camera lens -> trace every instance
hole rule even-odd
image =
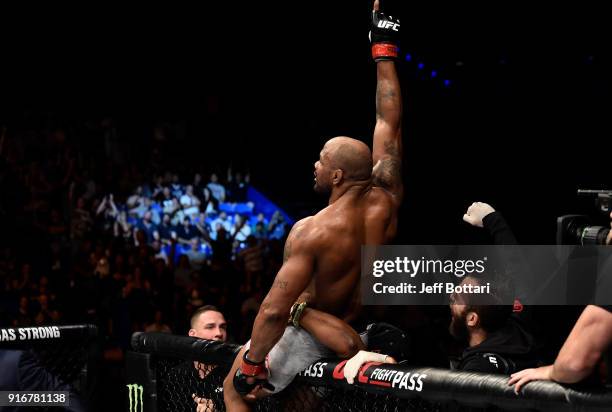
[[[605,245],[607,237],[611,229],[607,226],[593,225],[588,215],[566,215],[557,218],[557,244],[580,245]]]
[[[603,226],[584,226],[577,228],[577,238],[579,243],[583,245],[606,245],[606,239],[610,230],[610,229]]]

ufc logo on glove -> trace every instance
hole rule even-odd
[[[395,23],[391,21],[385,20],[380,20],[378,23],[377,27],[385,29],[391,29],[395,31],[399,31],[400,24],[399,23]]]

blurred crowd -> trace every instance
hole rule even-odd
[[[224,159],[224,166],[204,166],[173,155],[163,130],[155,129],[148,146],[134,139],[130,148],[118,138],[119,130],[110,119],[74,128],[35,126],[0,130],[0,223],[3,229],[0,238],[0,327],[81,323],[98,325],[107,360],[121,361],[134,331],[159,331],[185,335],[194,326],[189,323],[199,307],[214,305],[227,320],[227,341],[246,342],[262,301],[282,263],[283,246],[292,221],[280,210],[262,204],[261,196],[251,196],[251,180],[247,167],[240,171],[228,166],[232,159]],[[497,312],[485,306],[451,305],[449,327],[447,310],[413,308],[403,312],[373,307],[368,314],[372,319],[395,322],[403,330],[411,330],[412,363],[442,366],[448,361],[439,354],[455,353],[455,369],[509,374],[553,360],[581,308],[558,309],[552,314],[541,308],[526,308],[517,300],[514,307],[500,306]],[[468,208],[463,220],[490,233],[492,243],[502,245],[519,244],[501,214],[485,203],[476,202]],[[518,374],[517,388],[534,376]],[[536,369],[536,380],[552,369]],[[456,342],[470,343],[461,353]],[[544,353],[538,341],[545,336]],[[557,325],[564,318],[569,325]],[[594,365],[583,368],[590,373]]]
[[[207,303],[222,308],[232,326],[233,339],[245,341],[263,296],[282,262],[282,245],[289,227],[289,219],[279,210],[265,214],[256,203],[249,201],[250,175],[227,167],[214,170],[180,163],[181,159],[159,161],[159,152],[154,133],[153,146],[137,161],[127,161],[131,152],[116,140],[117,129],[108,118],[98,124],[81,126],[79,139],[70,138],[76,130],[62,128],[32,127],[10,131],[3,129],[0,147],[0,221],[4,228],[0,243],[0,327],[94,322],[99,327],[108,351],[121,354],[128,346],[132,332],[140,330],[186,333],[193,310]],[[81,134],[98,136],[93,146]]]

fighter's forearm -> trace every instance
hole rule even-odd
[[[551,378],[557,382],[566,383],[575,383],[589,376],[595,368],[612,341],[612,315],[604,309],[590,305],[585,308],[560,351],[554,363],[551,373]]]
[[[393,129],[399,129],[401,121],[402,109],[402,103],[400,85],[397,75],[394,61],[381,61],[376,64],[377,68],[376,110],[377,121],[383,121]]]
[[[580,381],[589,376],[593,371],[600,357],[600,353],[587,353],[579,351],[571,350],[572,343],[568,345],[566,341],[553,365],[551,369],[551,379],[560,383],[575,383]],[[588,344],[583,342],[583,346]],[[566,349],[570,346],[570,350]]]
[[[283,335],[284,330],[287,324],[287,320],[289,316],[289,308],[284,308],[276,307],[264,301],[261,306],[254,323],[248,357],[252,361],[257,362],[261,362]]]
[[[583,368],[577,369],[567,364],[556,362],[552,366],[551,379],[556,382],[569,384],[578,382],[582,380],[588,376],[592,373],[592,368]]]

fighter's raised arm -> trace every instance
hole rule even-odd
[[[285,243],[285,260],[255,319],[251,339],[240,351],[224,383],[224,401],[229,412],[250,410],[248,401],[282,391],[291,383],[297,374],[316,361],[334,355],[351,356],[365,345],[359,336],[346,322],[354,318],[359,309],[358,291],[361,268],[360,247],[365,244],[388,244],[396,234],[398,206],[402,197],[401,166],[401,99],[399,83],[393,61],[397,56],[397,34],[400,22],[391,15],[380,13],[376,2],[371,27],[372,55],[377,63],[377,119],[372,152],[364,142],[347,136],[336,136],[326,141],[314,166],[314,189],[319,193],[328,195],[328,205],[315,215],[297,222]],[[297,302],[288,325],[291,307],[305,291],[311,298],[306,300],[315,310],[308,314],[303,301]]]
[[[373,141],[373,180],[374,184],[385,188],[395,195],[399,205],[403,196],[403,187],[401,174],[402,158],[401,124],[402,112],[402,100],[400,86],[394,62],[398,54],[398,39],[400,23],[398,19],[379,10],[378,0],[375,0],[372,18],[371,40],[372,44],[372,56],[376,62],[377,68],[376,113],[376,123]]]

